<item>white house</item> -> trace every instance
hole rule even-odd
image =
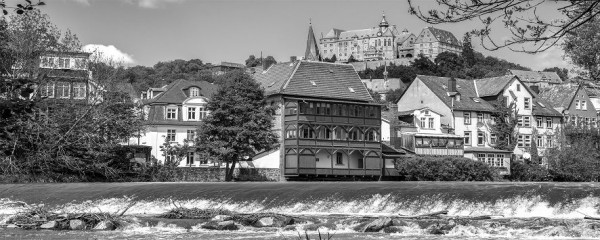
[[[211,83],[200,81],[196,81],[176,80],[170,84],[161,88],[150,88],[142,96],[147,98],[143,100],[143,110],[145,123],[147,128],[139,140],[139,144],[152,147],[152,155],[161,162],[174,156],[165,156],[160,148],[166,141],[172,144],[185,144],[184,140],[193,141],[195,137],[196,132],[199,122],[208,116],[209,112],[206,107],[209,99],[216,91],[217,86]],[[198,167],[211,164],[204,159],[200,159],[198,155],[191,149],[187,156],[180,162],[179,166]]]

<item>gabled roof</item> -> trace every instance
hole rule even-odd
[[[556,110],[552,104],[539,98],[534,98],[533,101],[534,105],[533,106],[532,114],[535,116],[552,116],[561,117],[562,115],[561,113]]]
[[[490,78],[478,79],[474,80],[477,88],[477,92],[480,98],[481,97],[496,96],[502,93],[505,88],[510,84],[515,77],[514,75],[504,75],[506,76],[494,77]]]
[[[544,89],[540,92],[538,96],[543,100],[550,103],[553,107],[558,108],[568,109],[580,88],[580,85],[572,84],[562,84],[558,85],[550,86]]]
[[[264,87],[267,95],[279,94],[314,97],[332,99],[350,100],[367,102],[372,101],[370,94],[360,79],[353,66],[349,64],[340,64],[320,62],[302,61],[297,61],[292,63],[281,63],[272,65],[268,70],[262,72],[258,72],[253,75],[254,79]]]
[[[432,34],[438,41],[453,45],[461,45],[460,43],[455,36],[451,32],[444,30],[431,27],[427,27],[422,31],[429,30]]]
[[[380,93],[385,93],[391,90],[399,89],[403,87],[404,87],[404,83],[398,78],[388,78],[386,82],[385,79],[363,79],[361,80],[365,85],[367,88],[375,92]]]
[[[497,110],[488,102],[478,97],[475,88],[473,80],[456,79],[457,87],[457,91],[461,96],[459,101],[454,101],[452,97],[449,96],[448,91],[448,80],[451,78],[445,77],[441,77],[418,75],[416,78],[420,79],[438,98],[444,102],[447,106],[456,110],[473,111],[480,111],[493,112]]]
[[[400,44],[404,43],[407,40],[412,36],[414,36],[414,34],[411,34],[413,33],[403,31],[402,33],[398,35],[395,41],[397,41],[395,42]]]
[[[547,72],[535,71],[513,70],[509,70],[510,74],[515,75],[522,81],[525,82],[529,82],[533,83],[540,82],[547,82],[552,83],[559,84],[563,82],[560,78],[556,72]]]
[[[171,83],[164,88],[167,90],[163,92],[154,98],[150,99],[144,101],[144,104],[180,104],[184,102],[189,97],[185,94],[184,90],[192,87],[198,87],[200,90],[200,96],[203,96],[209,98],[217,91],[217,85],[204,81],[189,81],[181,79],[175,81]]]
[[[336,29],[334,28],[332,29],[326,34],[324,38],[338,38],[341,32],[343,32],[346,30]]]

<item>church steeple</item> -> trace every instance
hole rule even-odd
[[[385,17],[385,13],[383,11],[382,15],[382,19],[379,25],[380,28],[387,28],[389,27],[389,23],[387,21]]]
[[[313,31],[312,24],[310,21],[309,26],[309,28],[307,42],[305,54],[305,60],[312,61],[322,61],[322,57],[321,57],[316,39]]]

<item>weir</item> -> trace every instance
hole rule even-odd
[[[40,205],[66,212],[101,212],[116,213],[136,202],[124,215],[138,219],[137,231],[145,228],[140,219],[156,216],[173,209],[175,205],[187,208],[214,209],[224,209],[241,213],[259,213],[268,212],[300,217],[323,219],[323,225],[309,227],[313,234],[317,229],[346,234],[354,233],[359,220],[364,218],[411,216],[447,210],[447,216],[464,218],[486,215],[492,216],[492,221],[509,221],[511,226],[529,226],[529,221],[537,221],[539,226],[536,231],[553,226],[562,221],[571,221],[573,225],[586,229],[595,221],[583,222],[583,216],[600,217],[600,183],[488,183],[466,182],[312,182],[291,182],[285,183],[81,183],[59,184],[17,184],[0,186],[0,214],[6,222],[6,216],[25,210],[27,205]],[[492,229],[498,234],[505,234],[509,226],[504,233],[486,225],[478,227],[486,230],[487,235]],[[414,230],[411,234],[429,235],[418,231],[419,227],[413,226]],[[466,231],[467,226],[460,226],[451,231]],[[251,235],[264,230],[245,229]],[[585,235],[574,235],[589,237],[597,232],[593,229]],[[130,227],[114,234],[123,234],[134,227]],[[200,234],[215,234],[204,229]],[[368,233],[369,238],[383,233]],[[513,223],[514,218],[525,223]],[[157,226],[147,226],[149,231]],[[598,227],[598,233],[600,237],[600,221]]]

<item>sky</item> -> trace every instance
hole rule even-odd
[[[205,62],[216,63],[223,61],[242,63],[251,55],[274,56],[277,61],[289,61],[290,56],[304,55],[309,23],[311,21],[317,39],[332,28],[348,30],[374,27],[379,23],[383,12],[390,24],[395,25],[401,30],[405,28],[417,36],[424,27],[432,26],[409,14],[407,0],[277,0],[90,0],[44,0],[48,5],[40,7],[62,31],[69,29],[76,34],[87,50],[97,49],[131,66],[136,65],[152,66],[160,61],[199,59]],[[568,63],[562,58],[562,50],[557,47],[545,52],[533,55],[513,52],[507,49],[491,52],[485,50],[473,41],[474,48],[482,53],[511,61],[536,70],[541,70],[547,67],[569,67]],[[461,41],[464,33],[476,28],[479,24],[478,20],[453,24],[436,25],[435,27],[450,31]],[[416,3],[426,8],[436,7],[434,0],[423,0]],[[548,4],[542,12],[551,16],[556,6]],[[22,0],[7,0],[8,5],[23,2]],[[494,36],[500,39],[507,37],[500,34]]]

